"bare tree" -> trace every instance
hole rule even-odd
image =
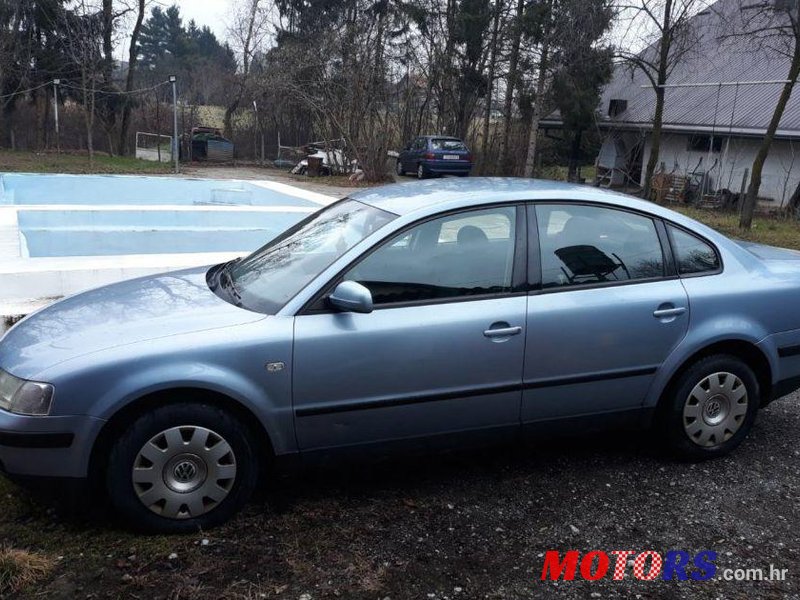
[[[94,165],[94,146],[93,142],[96,111],[98,85],[102,80],[105,61],[101,48],[103,27],[102,12],[88,0],[77,0],[71,11],[64,13],[65,48],[71,60],[78,68],[80,79],[78,91],[83,109],[88,154],[90,165]]]
[[[652,87],[656,98],[651,139],[651,147],[644,178],[644,197],[649,199],[652,178],[658,165],[665,100],[665,87],[673,70],[696,45],[699,40],[699,31],[689,23],[695,14],[707,6],[707,0],[640,0],[620,7],[630,24],[624,44],[635,47],[643,40],[655,39],[643,52],[619,49],[618,56],[632,67],[643,72]]]
[[[498,58],[501,30],[501,25],[503,21],[504,0],[495,0],[492,21],[492,32],[489,44],[488,70],[487,77],[487,87],[484,104],[484,113],[481,140],[481,166],[484,173],[486,170],[490,144],[490,128],[493,105],[493,96]]]
[[[128,65],[125,86],[125,92],[128,94],[133,90],[138,61],[139,51],[138,44],[145,13],[145,0],[136,0],[137,4],[136,20],[130,36],[130,44],[128,58]],[[129,95],[126,96],[123,102],[122,113],[119,137],[119,150],[121,154],[127,154],[128,150],[128,137],[130,125],[132,106],[132,100]]]
[[[737,12],[742,21],[741,25],[733,24],[736,29],[731,36],[746,36],[749,43],[789,58],[789,63],[783,86],[752,166],[752,172],[746,195],[742,203],[739,225],[741,229],[750,229],[757,202],[764,164],[768,155],[782,116],[800,74],[800,11],[800,5],[796,2],[775,2],[759,4],[743,3]],[[795,192],[789,205],[799,196]]]
[[[508,168],[509,158],[509,149],[513,119],[513,101],[515,90],[519,87],[521,79],[519,71],[519,58],[524,26],[525,4],[524,0],[518,0],[514,23],[511,29],[511,46],[509,58],[509,64],[504,103],[504,124],[500,150],[500,168],[504,170]]]
[[[227,136],[232,137],[232,121],[233,115],[240,105],[250,82],[251,68],[254,54],[268,33],[269,21],[268,14],[264,7],[262,0],[246,0],[246,4],[238,6],[230,31],[235,47],[239,50],[241,57],[241,67],[224,114],[224,128]]]

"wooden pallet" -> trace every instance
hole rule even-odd
[[[682,203],[686,201],[686,193],[689,183],[689,178],[685,176],[671,173],[658,173],[652,178],[651,193],[651,199],[658,203]]]

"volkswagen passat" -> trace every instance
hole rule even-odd
[[[683,215],[637,199],[591,188],[519,179],[453,179],[396,185],[361,192],[318,211],[249,256],[225,264],[142,278],[100,288],[63,300],[20,321],[0,342],[0,462],[8,475],[88,478],[102,482],[114,508],[130,522],[152,530],[183,531],[222,523],[246,502],[266,462],[340,449],[439,441],[458,443],[554,428],[655,427],[675,453],[695,460],[727,454],[745,438],[760,407],[800,385],[800,252],[734,242]]]

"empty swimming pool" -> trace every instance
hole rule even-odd
[[[19,241],[19,257],[103,256],[114,255],[246,251],[253,250],[330,199],[272,182],[259,182],[146,177],[45,175],[3,174],[0,189],[0,207],[8,207],[15,212]]]
[[[124,278],[177,268],[213,263],[252,251],[334,198],[271,181],[218,180],[159,177],[81,175],[43,175],[0,173],[0,306],[11,301],[63,295]]]

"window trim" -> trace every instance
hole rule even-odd
[[[345,273],[383,247],[412,229],[431,221],[452,215],[486,211],[491,209],[509,207],[516,209],[514,214],[515,224],[514,248],[510,291],[484,294],[399,302],[387,304],[374,304],[374,311],[387,309],[503,298],[527,294],[528,288],[527,274],[528,266],[528,233],[526,225],[526,210],[524,201],[506,201],[497,203],[458,208],[423,217],[395,231],[387,237],[382,239],[345,266],[313,295],[294,315],[338,314],[342,312],[327,305],[315,306],[328,296],[341,281]]]
[[[529,234],[529,244],[535,240],[537,258],[539,263],[538,271],[539,275],[538,283],[530,289],[529,295],[560,293],[573,291],[641,284],[670,280],[679,279],[671,245],[667,239],[667,233],[661,218],[656,215],[635,209],[586,200],[534,200],[526,204],[534,210],[528,210],[534,214],[533,220],[528,219],[528,227],[535,226]],[[598,282],[547,288],[543,287],[541,259],[541,244],[538,227],[538,219],[535,208],[539,205],[586,206],[628,213],[649,219],[653,222],[661,250],[664,263],[664,272],[663,276],[629,280]],[[659,229],[659,225],[665,229],[662,233]]]
[[[716,245],[705,237],[685,227],[668,220],[664,220],[665,229],[670,246],[670,250],[673,256],[675,272],[680,279],[691,278],[719,275],[724,272],[724,263],[721,253]],[[670,228],[678,229],[708,245],[716,255],[719,267],[714,270],[683,274],[680,273],[677,255],[675,248],[676,245]]]

